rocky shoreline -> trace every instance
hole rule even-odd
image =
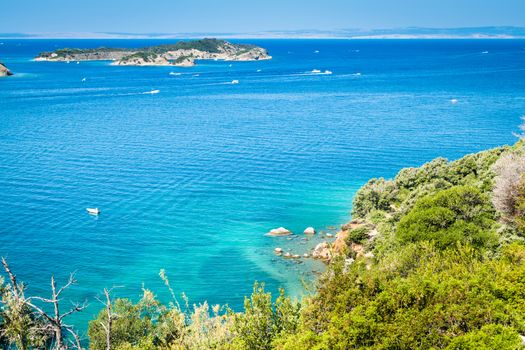
[[[182,42],[172,45],[163,45],[134,49],[112,48],[84,49],[62,49],[51,52],[42,52],[33,60],[38,61],[63,62],[79,61],[98,61],[102,60],[113,61],[111,65],[132,66],[167,66],[190,67],[195,65],[197,60],[248,61],[268,60],[272,58],[264,48],[253,45],[241,44],[234,44],[226,41],[214,39],[203,39],[192,41]]]
[[[0,62],[0,77],[10,76],[14,75],[4,64]]]
[[[305,242],[315,238],[321,240],[314,247],[302,253],[298,252],[299,248],[298,246],[286,249],[276,245],[272,252],[277,256],[286,259],[293,259],[299,262],[304,259],[315,259],[327,264],[339,258],[344,258],[346,265],[351,264],[358,257],[373,258],[373,254],[366,249],[367,245],[374,240],[378,233],[375,225],[363,220],[357,219],[349,222],[343,225],[338,229],[335,227],[328,227],[324,230],[318,232],[312,227],[307,227],[302,234],[295,234],[291,231],[283,227],[280,227],[269,231],[266,236],[275,237],[287,237],[287,241],[300,237],[300,244],[305,244]]]

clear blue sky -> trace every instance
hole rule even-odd
[[[345,28],[363,28],[368,29],[405,27],[412,26],[433,27],[508,26],[525,26],[525,0],[301,0],[135,0],[3,0],[0,32],[38,33],[53,32],[122,32],[145,33],[210,32],[232,32],[241,33],[274,30],[314,29],[325,30]]]

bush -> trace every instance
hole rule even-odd
[[[505,327],[501,325],[487,325],[478,330],[473,331],[455,338],[446,349],[449,350],[469,350],[471,349],[482,350],[505,349],[512,350],[525,349],[520,336],[516,330],[509,327]]]
[[[441,250],[427,243],[419,243],[406,246],[400,251],[392,252],[378,263],[368,268],[358,260],[351,266],[346,274],[340,272],[339,267],[334,267],[320,280],[318,292],[308,303],[304,311],[298,334],[282,337],[278,349],[436,349],[457,346],[461,349],[468,345],[483,343],[489,349],[519,349],[516,334],[525,328],[524,264],[511,263],[505,259],[485,260],[476,251],[469,247]],[[523,246],[520,254],[525,254]]]
[[[492,244],[494,236],[491,232],[491,228],[495,223],[490,205],[489,199],[476,188],[467,186],[457,186],[420,199],[413,208],[399,223],[397,229],[397,238],[403,243],[422,241],[434,241],[439,248],[446,248],[458,242],[467,243],[479,248]]]
[[[392,202],[395,197],[397,191],[396,187],[392,181],[388,181],[382,178],[378,179],[372,179],[356,193],[354,198],[352,214],[354,217],[365,218],[370,213],[375,210],[390,211]]]
[[[368,234],[370,230],[371,229],[367,226],[363,226],[350,230],[347,239],[347,243],[355,243],[362,244],[369,238]]]
[[[127,299],[116,299],[113,305],[113,312],[115,315],[111,335],[111,344],[112,348],[117,348],[122,345],[130,346],[140,343],[147,335],[153,331],[154,327],[153,321],[156,316],[158,303],[154,301],[149,291],[145,291],[143,298],[136,305]],[[94,350],[106,350],[106,333],[102,325],[107,323],[107,314],[105,309],[102,309],[97,318],[89,322],[88,333],[90,341],[90,348]]]
[[[275,305],[272,305],[272,298],[270,293],[264,291],[264,284],[260,284],[255,283],[252,294],[250,298],[245,297],[244,308],[244,313],[237,314],[234,321],[235,341],[236,348],[251,350],[259,350],[272,349],[272,344],[277,335],[294,334],[299,320],[300,304],[292,302],[289,298],[285,296],[284,290],[280,289],[280,294],[276,301]]]

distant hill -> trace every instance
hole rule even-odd
[[[426,38],[430,39],[445,38],[460,38],[464,39],[489,38],[504,38],[525,39],[525,27],[501,26],[486,26],[481,27],[439,28],[408,27],[402,28],[372,29],[347,28],[334,30],[276,30],[260,32],[237,33],[233,32],[197,33],[145,33],[111,32],[55,33],[0,33],[0,38],[124,38],[201,38],[205,37],[228,38],[348,38],[363,39],[367,38],[388,39],[402,38],[409,39]]]

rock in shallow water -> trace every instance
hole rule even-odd
[[[313,227],[309,227],[304,230],[304,234],[307,234],[312,235],[316,233],[315,229]]]
[[[278,227],[280,228],[273,229],[268,232],[268,235],[273,236],[284,236],[291,235],[292,233],[291,231],[283,227]]]

